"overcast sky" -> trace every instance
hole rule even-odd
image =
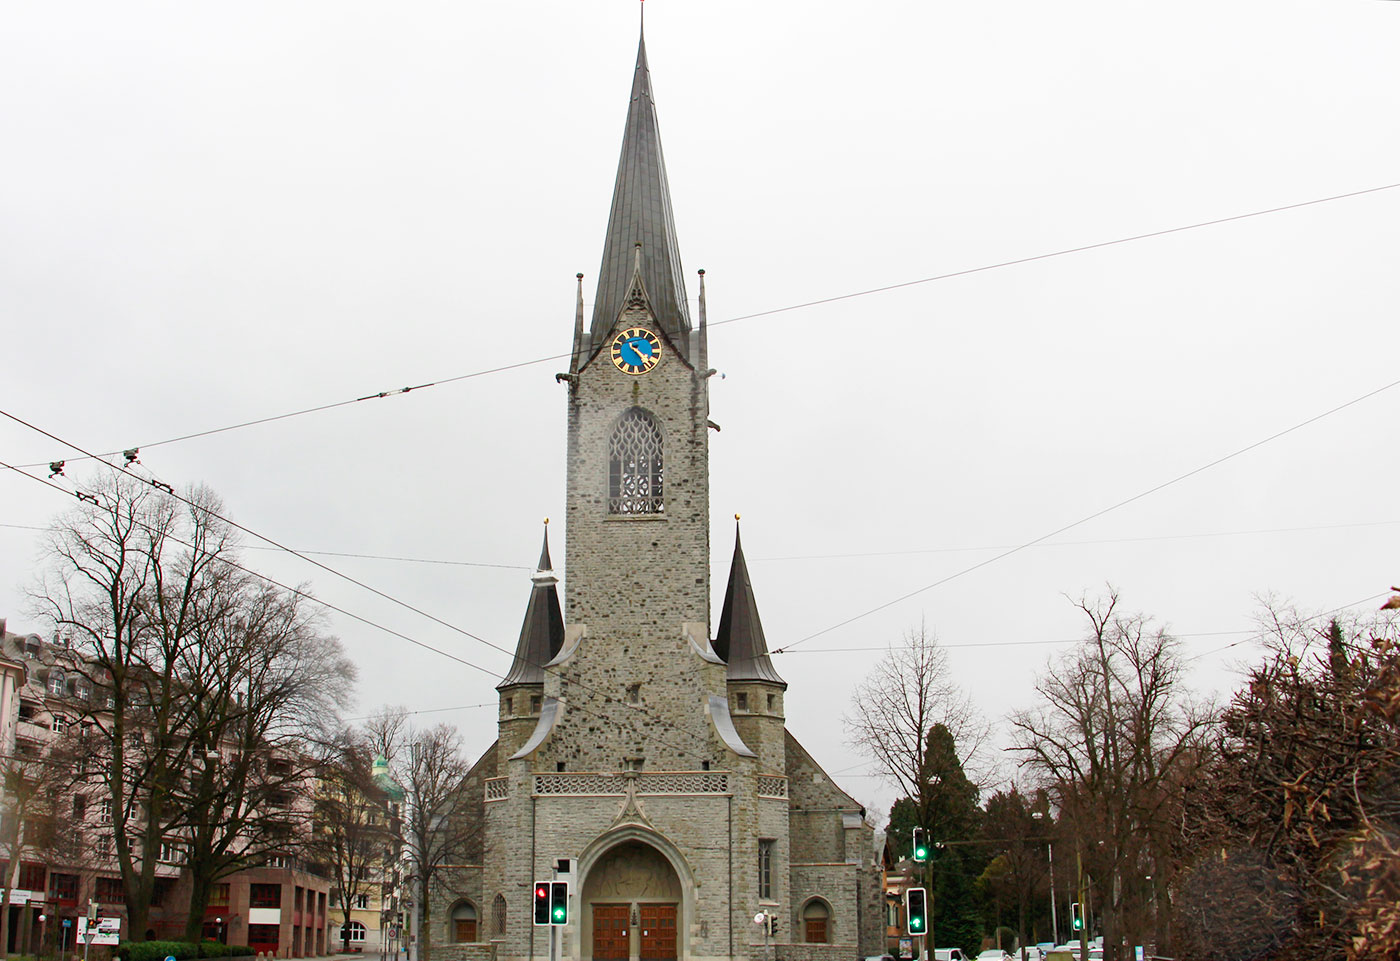
[[[9,4],[0,41],[0,311],[4,332],[2,409],[92,450],[142,446],[141,463],[168,484],[209,483],[241,523],[298,549],[382,555],[456,564],[327,557],[324,562],[507,650],[514,648],[544,516],[563,560],[565,396],[556,359],[190,441],[152,446],[166,438],[567,353],[577,271],[591,303],[632,75],[639,11],[630,0],[537,0],[531,3]],[[1197,691],[1228,691],[1264,591],[1321,611],[1373,597],[1400,578],[1400,385],[1016,554],[853,619],[1400,379],[1400,188],[717,325],[711,333],[712,404],[713,613],[717,623],[737,512],[770,646],[798,645],[774,660],[789,684],[788,727],[858,799],[886,809],[891,793],[845,743],[840,714],[877,653],[923,620],[948,645],[955,670],[992,719],[1033,703],[1035,674],[1084,629],[1068,599],[1106,585],[1180,634]],[[1400,182],[1400,4],[1378,0],[996,3],[655,0],[648,6],[648,48],[685,270],[705,268],[712,322]],[[495,733],[493,705],[495,680],[338,615],[329,621],[362,669],[355,714],[398,702],[459,725],[475,754]],[[10,472],[0,479],[0,611],[14,631],[37,629],[23,599],[42,525],[72,501]],[[415,638],[503,672],[510,658],[283,554],[249,551],[260,569]],[[0,424],[0,459],[20,465],[67,458],[74,482],[92,476],[63,446],[8,421]]]

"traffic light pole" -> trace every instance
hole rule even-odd
[[[1080,916],[1083,920],[1079,933],[1079,937],[1081,953],[1081,959],[1088,958],[1088,942],[1089,938],[1088,913],[1085,909],[1086,902],[1081,850],[1076,842],[1077,887],[1080,910]]]
[[[923,946],[929,950],[923,955],[928,961],[932,961],[932,950],[936,948],[936,940],[935,933],[936,919],[935,914],[936,896],[932,882],[931,860],[924,863],[924,884],[928,894],[927,912],[928,916],[928,932]]]

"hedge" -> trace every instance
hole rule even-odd
[[[196,959],[253,956],[254,952],[246,945],[226,945],[218,942],[208,941],[197,943],[178,941],[144,941],[140,942],[126,941],[119,944],[116,950],[117,957],[124,961],[163,961],[167,957],[173,957],[178,961],[192,961]]]

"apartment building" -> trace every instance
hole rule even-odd
[[[32,951],[42,940],[48,951],[72,945],[76,922],[90,900],[97,902],[100,916],[123,918],[122,938],[182,938],[189,911],[191,882],[184,867],[184,848],[178,836],[162,843],[157,853],[156,882],[147,931],[131,931],[125,921],[125,892],[116,858],[112,799],[91,758],[73,748],[75,727],[104,721],[113,704],[101,684],[102,676],[62,639],[11,633],[0,618],[0,745],[3,765],[44,772],[55,800],[31,810],[0,780],[0,887],[10,878],[15,819],[25,821],[18,875],[10,892],[10,951]],[[334,923],[330,905],[330,883],[314,866],[290,855],[274,855],[261,865],[240,870],[215,885],[203,920],[204,937],[244,945],[280,958],[310,957],[340,950],[326,932]]]

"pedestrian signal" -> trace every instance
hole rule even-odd
[[[927,933],[927,894],[925,888],[908,888],[905,893],[906,924],[908,935],[923,935]]]
[[[550,906],[549,923],[555,925],[566,925],[568,921],[568,881],[552,881],[550,885]]]
[[[1079,902],[1075,902],[1071,904],[1072,927],[1075,932],[1083,931],[1084,927],[1083,907]]]

